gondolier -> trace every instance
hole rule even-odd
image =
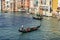
[[[20,30],[24,30],[24,26],[22,25],[20,29]]]

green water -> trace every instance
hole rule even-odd
[[[36,20],[33,19],[31,15],[28,15],[24,13],[0,13],[1,14],[0,17],[0,40],[60,40],[60,21],[59,21],[55,18],[48,17],[44,17],[44,19],[42,21]],[[23,26],[28,27],[36,26],[40,25],[40,22],[42,24],[40,28],[39,29],[39,30],[28,33],[24,33],[18,32],[19,27],[21,27],[21,25],[25,25]]]

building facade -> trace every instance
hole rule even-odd
[[[50,0],[38,0],[38,4],[39,10],[38,8],[40,14],[42,11],[42,15],[51,16],[52,16],[52,13],[50,11],[52,10],[50,10],[52,3],[51,5],[52,1]],[[40,7],[41,7],[41,8],[40,9]],[[41,9],[43,10],[40,10]]]
[[[20,11],[21,8],[25,8],[25,9],[29,8],[30,4],[30,0],[3,0],[1,1],[2,3],[2,9],[0,10],[4,11],[8,11],[6,10],[11,11]]]
[[[30,0],[25,0],[25,8],[29,8],[30,6]]]
[[[58,6],[60,7],[60,1],[58,0],[1,0],[1,7],[2,5],[1,9],[3,12],[6,11],[20,11],[22,7],[23,8],[27,10],[31,9],[31,11],[36,12],[36,10],[39,14],[40,10],[40,6],[42,9],[41,11],[43,12],[43,15],[46,15],[51,16],[51,9],[56,11]]]
[[[6,13],[8,11],[10,11],[10,0],[5,0],[5,9]]]
[[[4,12],[5,10],[5,0],[1,0],[1,11]]]
[[[1,11],[1,0],[0,1],[0,13]]]
[[[56,11],[58,6],[58,0],[52,0],[52,7],[53,11]]]

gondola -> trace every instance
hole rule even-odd
[[[31,32],[37,30],[39,30],[37,29],[41,26],[37,26],[37,27],[28,28],[24,29],[23,27],[23,29],[19,29],[18,31],[24,33]]]
[[[40,18],[33,17],[33,19],[40,20],[44,19],[41,17]]]

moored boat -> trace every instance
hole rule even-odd
[[[33,17],[33,19],[40,20],[44,19],[41,17],[40,18]]]

